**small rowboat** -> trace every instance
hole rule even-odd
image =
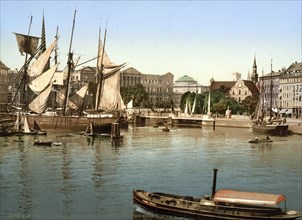
[[[43,146],[41,145],[46,146],[51,146],[52,145],[52,141],[50,140],[39,140],[35,139],[34,141],[34,145],[39,145]]]
[[[274,141],[270,139],[269,140],[265,139],[264,139],[254,139],[247,141],[250,143],[270,143]]]

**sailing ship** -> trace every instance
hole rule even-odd
[[[288,125],[284,120],[278,119],[280,120],[275,120],[273,119],[272,110],[272,99],[273,95],[272,93],[273,89],[272,76],[272,64],[271,64],[270,85],[270,102],[269,113],[269,117],[267,120],[266,118],[264,110],[264,90],[263,81],[259,82],[260,95],[255,111],[254,116],[255,120],[252,123],[252,130],[258,133],[276,135],[286,135],[288,132]]]
[[[88,85],[84,84],[75,94],[70,95],[70,82],[76,64],[73,60],[73,55],[70,51],[75,21],[76,10],[74,16],[67,66],[63,72],[57,72],[58,62],[47,70],[47,65],[59,39],[57,35],[51,45],[41,54],[41,46],[37,49],[37,38],[29,35],[24,35],[16,34],[20,52],[24,52],[31,55],[30,59],[26,59],[25,63],[18,73],[19,76],[23,74],[23,82],[29,89],[32,93],[34,97],[30,102],[24,104],[26,112],[30,111],[34,114],[27,114],[28,123],[32,125],[36,122],[45,128],[50,128],[57,129],[61,128],[82,131],[91,123],[99,129],[103,129],[107,130],[111,128],[111,123],[119,121],[119,110],[125,108],[119,91],[120,87],[120,69],[126,64],[118,65],[113,65],[110,61],[100,41],[100,45],[98,51],[102,52],[98,59],[98,65],[102,68],[96,68],[99,72],[98,77],[98,92],[95,111],[99,114],[93,114],[86,110],[82,116],[81,112],[86,94],[88,90]],[[47,115],[43,114],[46,109],[51,92],[56,92],[55,97],[56,102],[59,107],[65,111],[61,114],[57,114]],[[72,115],[73,111],[81,114]],[[59,90],[54,89],[55,85]],[[30,96],[25,95],[26,99]],[[37,60],[33,61],[35,56]],[[20,36],[24,38],[20,40]],[[34,38],[34,43],[31,42]],[[31,48],[30,51],[26,48]],[[65,82],[62,84],[59,82]]]
[[[177,195],[159,192],[149,192],[137,189],[133,190],[133,201],[143,207],[156,213],[195,219],[244,219],[262,220],[295,219],[302,217],[302,211],[292,211],[286,210],[286,207],[283,209],[278,205],[282,202],[286,205],[286,196],[279,194],[272,194],[253,192],[247,192],[221,189],[216,192],[216,177],[218,169],[214,169],[213,185],[212,190],[212,196],[206,196],[202,198],[194,198],[190,196]]]

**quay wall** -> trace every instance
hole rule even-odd
[[[252,126],[252,122],[249,116],[236,115],[232,115],[231,118],[216,118],[215,121],[215,126],[224,127],[230,127],[245,128],[249,128]],[[302,135],[302,119],[299,119],[287,118],[287,122],[289,125],[289,130],[290,130],[295,134],[297,134]],[[169,118],[169,115],[159,114],[161,115],[155,115],[141,116],[147,119],[152,120],[160,119],[160,120]],[[202,120],[203,116],[201,115],[195,115],[191,117],[194,119],[198,119]],[[212,123],[206,123],[208,124],[204,126],[212,126]]]

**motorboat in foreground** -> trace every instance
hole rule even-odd
[[[212,196],[208,196],[203,198],[195,198],[188,196],[183,196],[157,192],[149,192],[142,190],[133,190],[133,198],[134,202],[153,212],[181,217],[197,219],[245,219],[272,219],[278,220],[281,219],[296,219],[302,216],[302,211],[290,211],[280,208],[278,204],[285,201],[286,199],[284,195],[237,191],[220,189],[216,193],[216,177],[217,169],[214,169],[213,187]]]

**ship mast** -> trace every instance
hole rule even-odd
[[[28,90],[28,77],[27,73],[28,65],[27,59],[28,55],[26,52],[25,59],[23,80],[24,85],[23,86],[23,99],[25,102],[25,112],[28,112],[29,93]],[[27,38],[29,38],[30,31],[32,22],[32,15],[30,18],[30,22],[28,31]],[[29,41],[25,41],[28,43],[29,43]],[[30,45],[25,45],[28,46]]]
[[[76,15],[76,11],[75,9],[74,14],[73,23],[71,35],[70,45],[69,47],[68,60],[67,65],[68,63],[68,70],[67,83],[67,87],[65,93],[65,103],[64,108],[65,115],[67,115],[68,107],[68,103],[69,99],[68,98],[70,86],[71,69],[72,62],[73,58],[73,53],[71,53],[72,42],[74,30],[75,20]]]
[[[273,93],[272,95],[273,88],[272,73],[272,58],[271,60],[271,75],[270,80],[271,78],[270,85],[270,111],[269,109],[270,113],[270,120],[272,117],[272,97]]]
[[[100,73],[97,76],[98,83],[97,87],[96,104],[95,109],[98,110],[99,106],[99,100],[101,96],[102,85],[103,79],[103,71],[104,67],[103,62],[105,50],[106,39],[107,29],[107,24],[106,22],[106,27],[104,35],[104,42],[102,50],[101,61]],[[99,68],[99,64],[97,64],[97,69]]]

